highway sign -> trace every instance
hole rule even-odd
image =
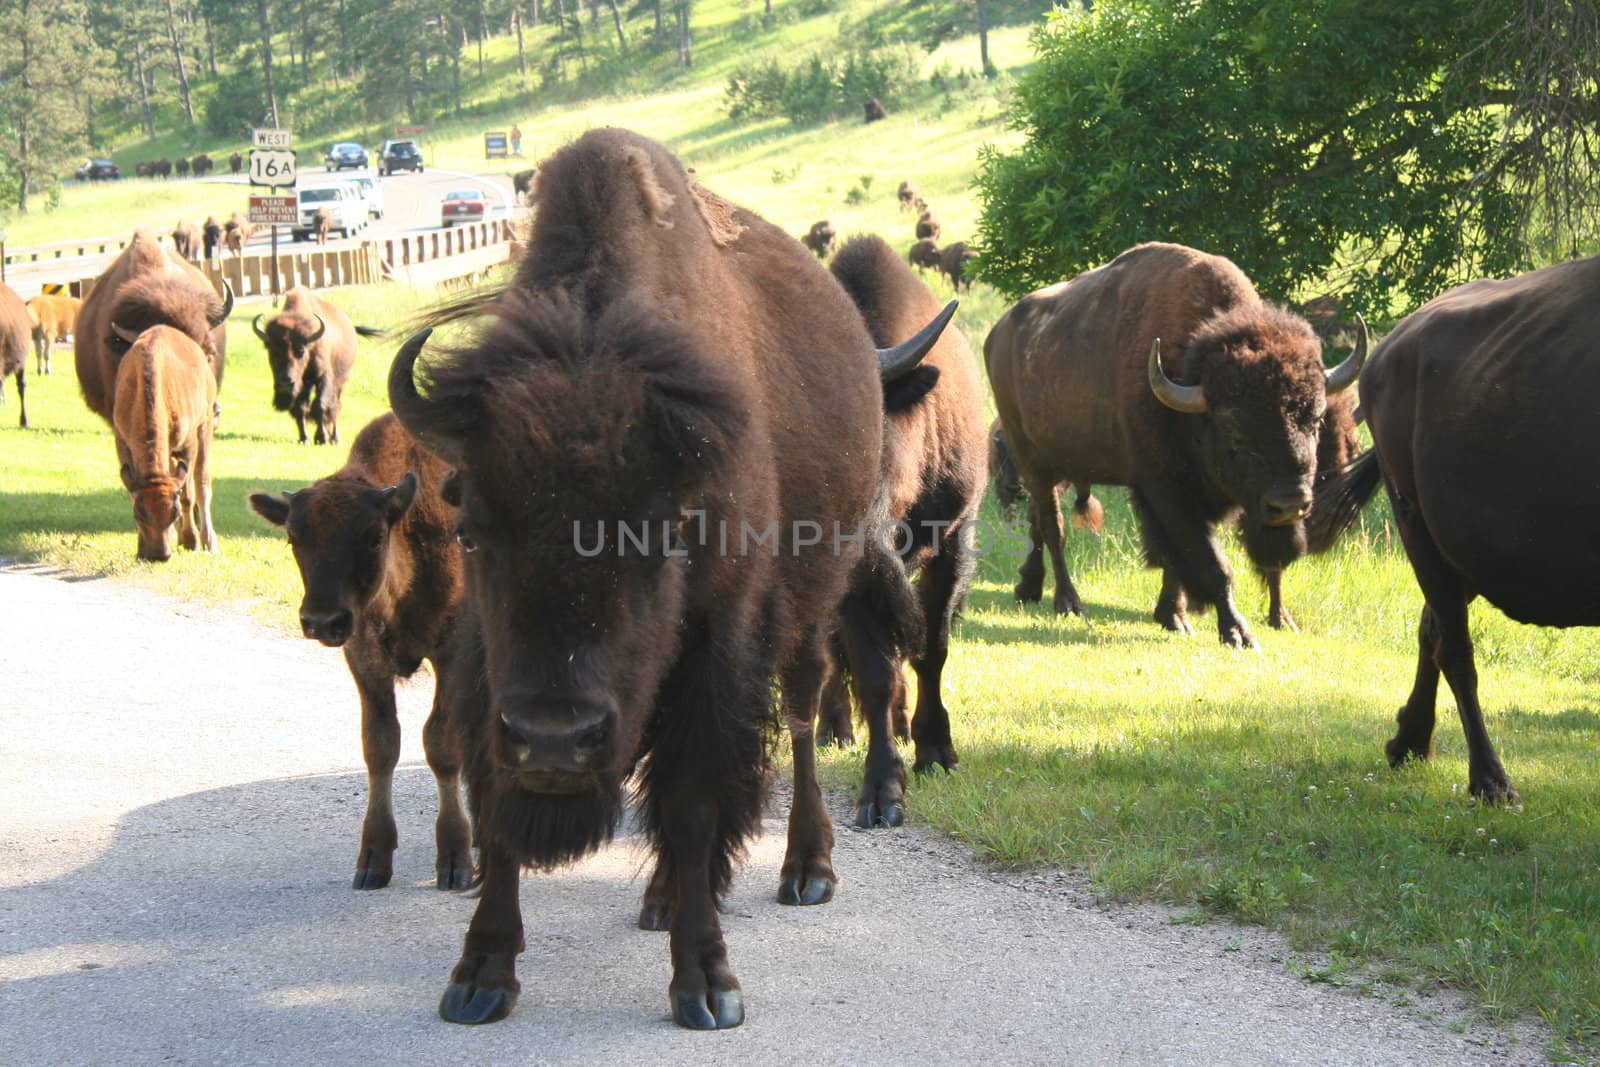
[[[248,221],[253,225],[296,225],[298,220],[297,197],[293,194],[287,195],[257,196],[249,197]]]
[[[255,186],[290,187],[296,185],[296,157],[294,151],[274,149],[255,149],[250,152],[249,169],[250,184]]]
[[[257,148],[280,149],[288,149],[291,144],[291,135],[288,129],[262,128],[254,128],[253,133],[253,147]]]

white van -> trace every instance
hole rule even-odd
[[[382,218],[384,213],[384,193],[382,180],[370,172],[361,172],[343,177],[341,180],[356,187],[360,196],[366,201],[368,211],[370,218]]]
[[[340,181],[301,187],[298,191],[299,223],[291,230],[294,240],[303,240],[313,235],[315,211],[322,208],[328,209],[332,215],[332,229],[342,237],[347,237],[359,231],[368,224],[369,219],[366,199],[361,195],[357,186],[347,181]]]

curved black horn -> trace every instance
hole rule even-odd
[[[1148,369],[1149,384],[1154,394],[1166,406],[1182,413],[1203,414],[1207,409],[1207,403],[1202,385],[1180,385],[1171,381],[1165,373],[1160,356],[1160,337],[1154,340],[1149,356]]]
[[[124,342],[130,345],[134,343],[138,339],[139,331],[131,330],[122,326],[113,320],[110,323],[110,328],[114,334]]]
[[[324,319],[319,315],[314,315],[318,322],[319,326],[318,330],[307,339],[307,344],[313,343],[322,338],[326,330],[326,324]]]
[[[436,433],[432,428],[428,401],[417,392],[414,377],[415,363],[432,332],[432,328],[425,328],[413,334],[403,345],[392,363],[387,385],[390,404],[396,416],[409,433],[446,462],[459,465],[461,461],[461,450],[458,442],[447,436]]]
[[[894,381],[912,370],[924,359],[928,352],[937,341],[958,307],[958,301],[952,300],[931,322],[911,338],[891,348],[876,350],[881,382],[886,384]]]
[[[268,342],[268,337],[261,325],[261,322],[264,317],[264,313],[259,313],[252,321],[252,328],[255,334],[264,342]]]
[[[208,324],[213,327],[221,325],[229,316],[234,307],[234,293],[229,283],[224,278],[222,282],[224,299],[222,308],[219,316],[208,320]]]
[[[1356,383],[1367,354],[1368,346],[1368,334],[1363,317],[1357,312],[1355,319],[1357,338],[1355,347],[1351,354],[1338,365],[1327,372],[1326,379],[1326,394],[1332,395],[1350,387]]]

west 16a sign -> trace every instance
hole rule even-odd
[[[293,150],[253,149],[249,158],[249,178],[251,186],[292,187],[296,184],[296,157]]]

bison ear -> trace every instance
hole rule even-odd
[[[261,492],[256,492],[249,495],[248,502],[251,508],[261,517],[273,525],[281,527],[286,525],[290,509],[290,494],[286,492],[276,496]]]
[[[415,474],[408,471],[398,484],[383,491],[386,521],[391,525],[397,523],[407,514],[415,500],[418,484]]]
[[[441,486],[440,495],[444,503],[451,507],[460,507],[462,497],[460,472],[452,469],[445,478]]]

